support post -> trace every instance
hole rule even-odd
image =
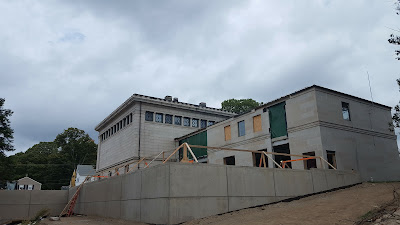
[[[185,142],[183,145],[183,156],[181,162],[184,163],[188,163],[189,161],[188,157],[187,156],[188,152],[187,151],[187,145]]]

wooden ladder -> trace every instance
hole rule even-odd
[[[80,191],[86,181],[90,179],[90,176],[87,176],[83,183],[79,185],[79,186],[75,193],[71,199],[67,204],[63,210],[60,214],[59,217],[66,215],[68,217],[72,215],[73,213],[74,208],[76,204],[76,202],[79,196]]]

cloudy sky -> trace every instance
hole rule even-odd
[[[89,133],[93,139],[98,139],[94,127],[111,112],[134,93],[160,97],[171,95],[182,101],[197,104],[202,101],[213,107],[219,107],[223,100],[231,98],[252,98],[264,103],[310,85],[316,84],[370,100],[367,71],[370,75],[374,101],[393,107],[400,98],[395,80],[400,77],[399,70],[400,63],[394,57],[395,46],[388,44],[387,39],[394,29],[399,29],[400,16],[396,16],[394,0],[348,0],[228,1],[115,1],[57,1],[1,0],[0,7],[0,96],[6,99],[5,107],[14,110],[10,125],[15,131],[15,152],[24,151],[40,141],[51,141],[67,127],[77,127]]]

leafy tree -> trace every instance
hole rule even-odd
[[[247,112],[263,104],[262,102],[260,103],[252,99],[230,99],[226,100],[221,103],[222,109],[223,110],[235,113],[240,114]]]
[[[3,109],[3,107],[5,100],[4,98],[0,98],[0,154],[4,154],[4,151],[13,151],[14,149],[13,144],[12,146],[13,138],[13,134],[14,132],[10,125],[9,117],[14,113],[9,109]]]
[[[396,45],[400,45],[400,36],[399,36],[392,34],[391,34],[389,39],[388,40],[389,43],[392,44]],[[397,15],[399,15],[400,9],[400,0],[397,0],[395,4],[396,4]],[[399,60],[400,60],[400,50],[395,50],[395,54],[397,55],[396,59]],[[399,31],[398,29],[397,31]]]
[[[90,138],[90,136],[83,131],[77,128],[69,128],[62,133],[57,135],[56,139],[54,141],[58,148],[60,148],[60,153],[66,157],[66,159],[74,165],[74,169],[78,164],[92,164],[90,165],[96,164],[97,154],[97,144],[95,144],[94,140]]]

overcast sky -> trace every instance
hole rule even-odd
[[[97,141],[95,126],[134,93],[160,97],[171,95],[182,101],[197,104],[203,101],[209,106],[218,107],[223,100],[231,98],[252,98],[258,101],[267,102],[308,86],[316,84],[370,100],[367,71],[370,75],[374,101],[393,107],[400,98],[396,81],[399,76],[400,61],[395,60],[394,50],[396,46],[388,44],[387,40],[394,29],[399,29],[400,16],[396,16],[394,0],[366,0],[250,1],[152,1],[146,0],[138,1],[61,1],[49,0],[37,1],[1,0],[0,8],[0,97],[6,98],[5,107],[14,110],[11,125],[15,132],[14,136],[15,152],[25,151],[39,141],[51,141],[67,127],[76,127],[84,130]]]

